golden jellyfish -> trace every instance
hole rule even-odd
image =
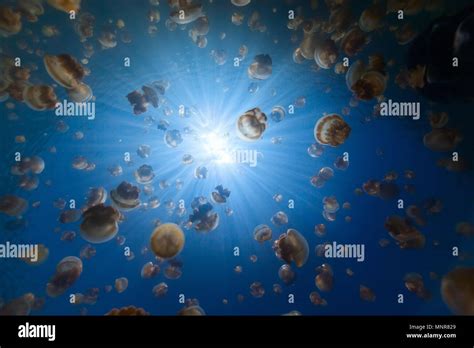
[[[182,275],[182,263],[180,262],[173,262],[165,268],[164,273],[165,277],[168,279],[173,279],[171,280],[179,279]]]
[[[73,57],[68,54],[62,54],[57,56],[49,55],[45,55],[43,59],[44,64],[47,71],[51,78],[57,82],[57,83],[66,88],[69,89],[76,87],[81,79],[85,76],[85,71],[81,64]]]
[[[314,230],[315,234],[319,237],[323,237],[326,233],[326,226],[323,224],[317,224],[316,226],[315,224]]]
[[[91,88],[87,84],[80,82],[73,88],[69,89],[68,89],[67,93],[70,100],[77,103],[81,103],[86,102],[92,99],[93,96]]]
[[[346,34],[342,40],[341,44],[341,48],[347,56],[353,56],[360,52],[366,44],[368,44],[370,40],[366,33],[359,29],[360,28],[355,27]]]
[[[280,268],[278,272],[278,275],[281,280],[286,284],[288,285],[294,282],[296,275],[295,273],[289,264],[283,264]]]
[[[72,12],[70,11],[78,12],[80,8],[81,2],[81,0],[47,0],[48,4],[54,8],[61,11],[68,13]]]
[[[329,114],[320,118],[317,122],[314,128],[314,137],[320,144],[333,146],[334,147],[342,145],[349,136],[351,131],[351,127],[344,121],[342,117],[336,114]]]
[[[474,225],[468,222],[464,221],[463,222],[459,222],[456,226],[456,233],[459,235],[466,237],[470,237],[474,236]]]
[[[442,278],[441,289],[442,298],[449,308],[457,315],[474,315],[474,268],[469,268],[461,267],[453,270],[448,273]]]
[[[96,255],[96,249],[89,244],[88,244],[81,248],[80,253],[80,258],[89,260],[90,259]]]
[[[183,25],[194,22],[194,21],[203,16],[203,12],[202,5],[198,3],[196,3],[189,1],[180,1],[175,4],[179,6],[172,6],[172,10],[170,12],[170,20],[177,24]]]
[[[161,282],[153,287],[152,292],[154,296],[160,298],[160,297],[164,297],[167,294],[168,290],[168,286],[165,282]]]
[[[420,226],[424,226],[426,223],[421,210],[418,206],[414,205],[411,205],[406,208],[406,215],[413,220],[416,224]]]
[[[103,50],[104,49],[110,49],[116,47],[117,43],[116,33],[112,30],[114,29],[105,28],[100,34],[98,38],[98,40]]]
[[[4,305],[0,307],[0,316],[25,316],[29,315],[34,306],[35,300],[35,295],[32,293],[27,293],[23,295],[8,302]]]
[[[263,224],[256,226],[254,230],[254,239],[260,243],[262,243],[272,238],[272,231],[270,227],[264,224]]]
[[[153,232],[150,238],[150,246],[155,255],[161,258],[165,259],[169,259],[174,257],[179,254],[182,250],[184,246],[185,242],[185,236],[183,232],[179,226],[173,223],[166,223],[157,227]]]
[[[252,79],[263,80],[267,79],[271,76],[272,72],[272,60],[269,54],[260,54],[255,56],[253,61],[247,70],[248,76]]]
[[[341,5],[343,6],[338,6],[332,9],[330,14],[328,26],[326,32],[330,33],[334,31],[339,32],[343,32],[347,30],[354,21],[351,10],[350,6],[346,6],[346,4]]]
[[[385,11],[382,4],[378,3],[374,3],[374,4],[365,9],[362,13],[359,19],[358,23],[361,30],[365,32],[371,32],[380,28],[383,26],[382,20],[385,15]]]
[[[91,207],[85,211],[82,215],[83,220],[80,226],[80,233],[83,239],[91,243],[97,244],[106,242],[114,238],[118,232],[118,222],[120,219],[120,213],[113,206],[106,206],[101,203]]]
[[[267,117],[259,108],[255,108],[245,112],[243,115],[241,115],[237,121],[237,128],[239,137],[247,141],[255,141],[261,138],[263,134],[267,127]]]
[[[463,137],[459,130],[455,129],[445,128],[435,128],[437,129],[432,129],[432,131],[424,135],[423,140],[424,146],[433,151],[440,152],[445,152],[454,150],[457,146],[463,139]]]
[[[26,18],[29,22],[35,22],[38,20],[38,16],[44,14],[44,9],[42,5],[41,0],[19,0],[18,2],[18,6],[21,12]]]
[[[386,75],[378,71],[371,70],[363,73],[359,79],[353,84],[351,88],[354,93],[358,99],[367,101],[379,96],[383,94],[386,88],[387,80]]]
[[[114,284],[115,290],[119,293],[121,293],[125,291],[128,287],[128,279],[124,277],[120,277],[115,280],[115,286]]]
[[[67,210],[62,211],[59,217],[59,221],[64,224],[71,223],[75,222],[79,220],[81,216],[81,211],[78,209],[67,209]]]
[[[200,308],[199,301],[196,299],[187,299],[185,305],[178,313],[179,316],[202,316],[206,315],[205,312],[201,306]]]
[[[22,258],[22,261],[31,266],[36,266],[41,264],[45,262],[49,255],[49,249],[43,244],[38,244],[38,248],[37,255],[35,259],[29,258]]]
[[[315,283],[316,287],[321,291],[326,292],[332,291],[334,283],[333,272],[331,266],[328,264],[323,264],[316,269],[316,270],[318,274],[315,278]]]
[[[85,207],[87,209],[94,206],[104,203],[105,203],[107,196],[107,191],[102,187],[99,187],[95,188],[90,188],[87,194],[86,200],[87,199]]]
[[[136,307],[132,305],[124,307],[123,307],[119,309],[118,308],[114,308],[104,315],[109,316],[147,316],[151,314],[147,312],[142,308]]]
[[[47,294],[51,297],[57,297],[61,295],[69,289],[76,281],[82,273],[83,266],[82,261],[78,258],[74,256],[69,256],[64,258],[60,261],[56,267],[56,272],[47,285],[46,290]]]
[[[288,263],[294,262],[297,267],[302,267],[306,262],[308,258],[309,254],[309,248],[308,243],[304,236],[294,229],[288,229],[286,233],[281,234],[279,238],[274,242],[273,247],[276,256],[284,261]]]
[[[25,212],[28,207],[28,202],[24,199],[17,196],[11,195],[7,195],[0,197],[0,212],[10,216],[16,217],[21,216]]]
[[[327,305],[327,301],[321,297],[319,293],[315,291],[314,291],[309,294],[309,297],[310,301],[313,305],[320,306],[325,306]]]
[[[7,37],[19,33],[22,27],[21,18],[21,13],[13,10],[12,8],[4,6],[0,6],[0,36]]]
[[[425,244],[426,240],[425,238],[417,229],[410,225],[409,221],[399,216],[394,215],[387,217],[385,223],[385,227],[388,231],[391,237],[395,239],[398,243],[400,248],[404,249],[417,248],[423,248]]]
[[[240,13],[236,12],[235,11],[232,15],[231,20],[233,24],[238,26],[242,24],[244,19],[244,15]]]
[[[399,189],[397,185],[393,182],[387,181],[383,181],[379,183],[379,189],[378,196],[383,199],[388,200],[397,198],[399,194]]]
[[[380,191],[380,182],[376,180],[370,179],[364,183],[362,187],[364,192],[371,196],[378,196]]]
[[[327,39],[320,45],[315,49],[314,54],[314,59],[316,63],[320,68],[325,69],[330,69],[336,62],[338,55],[338,50],[336,45],[334,41],[330,39]]]
[[[404,280],[405,287],[411,292],[415,293],[418,297],[425,299],[428,299],[431,295],[427,289],[425,288],[423,279],[422,275],[421,275],[417,273],[409,273],[405,275]]]
[[[376,298],[376,296],[374,292],[369,288],[363,285],[360,285],[360,298],[365,301],[370,302],[374,302]]]
[[[156,265],[151,262],[148,262],[144,264],[141,270],[141,277],[145,279],[147,279],[151,278],[155,276],[160,272],[160,268],[159,265]]]
[[[126,210],[130,210],[134,209],[140,205],[139,195],[140,191],[138,187],[131,184],[125,181],[123,181],[118,187],[110,192],[110,197],[114,205],[121,209]]]
[[[241,7],[248,5],[251,1],[252,0],[231,0],[231,3],[236,6]]]
[[[135,171],[134,175],[138,183],[143,184],[148,184],[152,182],[155,176],[154,172],[152,167],[148,165],[142,165]]]
[[[261,283],[256,281],[257,282],[253,282],[250,286],[250,292],[252,296],[256,298],[260,298],[264,296],[265,292],[265,290],[262,284]]]
[[[311,21],[305,21],[303,25],[303,30],[304,36],[302,41],[299,47],[301,54],[305,59],[310,60],[314,59],[315,53],[316,48],[318,44],[318,39],[315,33],[316,33],[319,28],[317,23],[313,20]]]

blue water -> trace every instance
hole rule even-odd
[[[17,101],[13,110],[8,110],[5,102],[0,105],[2,125],[0,143],[4,154],[0,194],[16,194],[31,202],[40,201],[40,207],[29,209],[24,215],[28,226],[15,231],[5,229],[4,224],[14,218],[0,215],[0,242],[44,243],[51,253],[42,265],[32,267],[19,260],[0,260],[0,297],[7,301],[28,292],[46,298],[45,306],[32,315],[78,315],[85,306],[89,315],[103,315],[111,309],[131,305],[143,308],[154,315],[175,315],[183,306],[177,297],[196,298],[208,315],[279,315],[295,310],[305,315],[443,315],[451,313],[440,296],[440,280],[431,280],[428,272],[436,272],[440,277],[457,265],[474,265],[471,257],[464,260],[452,256],[451,249],[457,245],[463,254],[474,252],[473,241],[455,234],[455,225],[460,221],[473,221],[474,180],[471,171],[454,173],[436,166],[436,160],[447,155],[429,151],[423,144],[423,135],[430,131],[427,111],[447,111],[450,117],[449,126],[461,129],[465,138],[456,150],[467,159],[472,159],[473,140],[468,135],[473,121],[468,119],[472,104],[433,104],[410,89],[402,90],[393,83],[409,46],[399,46],[388,29],[371,34],[372,40],[352,61],[380,52],[397,63],[388,69],[390,82],[384,94],[387,98],[421,102],[421,120],[370,117],[376,101],[361,102],[344,118],[353,130],[345,143],[337,148],[325,146],[321,157],[311,158],[306,149],[314,142],[313,127],[323,113],[341,113],[353,94],[346,87],[344,75],[336,75],[333,70],[312,70],[313,60],[295,65],[291,55],[303,37],[300,29],[296,43],[290,41],[292,32],[286,28],[288,10],[296,7],[298,1],[254,1],[248,6],[236,8],[227,1],[202,2],[210,23],[207,48],[198,48],[188,36],[189,25],[183,30],[169,31],[164,25],[170,9],[164,0],[158,8],[161,14],[157,35],[152,37],[147,32],[148,1],[116,1],[82,1],[81,10],[96,16],[95,36],[87,41],[94,44],[95,52],[87,65],[92,73],[83,79],[94,91],[97,118],[62,118],[70,127],[66,133],[57,132],[54,110],[38,112]],[[154,188],[162,204],[158,209],[126,211],[118,233],[127,239],[123,247],[112,241],[95,245],[97,255],[83,262],[83,271],[79,279],[61,297],[49,298],[44,289],[59,261],[69,255],[77,256],[86,242],[79,234],[80,222],[61,224],[58,219],[60,211],[52,205],[57,198],[75,199],[80,208],[89,188],[102,186],[109,192],[125,180],[137,185],[133,173],[142,164],[150,164],[155,172]],[[181,278],[174,280],[164,278],[165,261],[158,276],[150,279],[141,279],[141,266],[155,258],[149,250],[142,256],[141,249],[148,244],[155,221],[182,223],[191,211],[190,202],[196,196],[209,196],[219,183],[232,192],[226,205],[213,205],[220,217],[219,228],[207,234],[184,228],[186,243],[179,257],[183,264]],[[383,225],[388,215],[405,215],[396,207],[396,201],[354,194],[354,190],[370,179],[382,180],[385,174],[393,170],[400,174],[396,184],[412,183],[417,189],[413,195],[402,190],[400,196],[408,207],[435,196],[443,202],[442,214],[427,216],[427,225],[419,228],[427,240],[424,249],[400,250]],[[45,12],[36,24],[24,21],[22,33],[1,40],[2,52],[38,66],[30,81],[52,84],[39,56],[20,50],[15,43],[22,39],[52,55],[66,53],[81,59],[83,48],[67,15],[44,4]],[[168,148],[163,140],[164,132],[145,122],[147,116],[169,121],[173,130],[190,127],[199,133],[230,133],[230,141],[237,146],[262,152],[255,168],[237,164],[220,164],[203,159],[204,146],[187,135],[177,148]],[[310,249],[309,261],[301,268],[294,267],[296,279],[292,285],[284,285],[278,277],[278,269],[283,263],[274,254],[271,243],[290,227],[306,236]],[[236,135],[235,122],[244,111],[258,107],[269,116],[274,105],[290,106],[300,96],[306,97],[306,105],[276,124],[271,118],[262,139],[253,143],[242,142]],[[155,80],[168,80],[171,85],[164,95],[174,115],[165,116],[162,108],[149,107],[146,113],[135,117],[125,95]],[[17,178],[9,174],[16,150],[27,156],[40,155],[46,164],[38,189],[28,192],[17,187]],[[365,261],[360,263],[353,259],[324,259],[316,256],[314,246],[326,242],[365,244]],[[120,41],[114,49],[102,50],[97,40],[102,25],[123,18],[133,39],[128,45]],[[311,305],[309,294],[315,290],[315,268],[326,262],[332,266],[334,273],[334,289],[328,293],[319,292],[328,303],[325,307]],[[251,95],[247,68],[256,54],[271,54],[273,62],[272,78],[257,82],[259,90]],[[334,160],[345,152],[350,153],[350,165],[346,171],[335,170],[335,176],[320,190],[310,185],[310,178],[324,166],[333,167]],[[409,272],[420,273],[433,297],[425,302],[405,288],[403,278]],[[340,209],[334,222],[324,221],[322,198],[335,195],[340,203],[351,202],[351,210]],[[86,292],[90,288],[102,289],[95,305],[71,305],[68,294]],[[273,230],[273,240],[260,244],[253,239],[253,228],[260,224],[268,224]],[[254,10],[259,11],[267,28],[265,33],[251,32],[245,22]],[[188,213],[182,218],[167,213],[163,203],[169,199],[177,204],[183,199]],[[79,154],[96,164],[95,170],[89,172],[72,169],[71,162]],[[120,277],[129,278],[127,291],[105,293],[103,289]],[[274,226],[269,219],[280,209],[289,216],[288,226]],[[361,301],[359,294],[360,283],[372,289],[376,296],[375,302]],[[43,24],[54,24],[60,32],[59,37],[45,38],[40,33]],[[248,46],[249,53],[239,68],[232,65],[241,44]],[[227,62],[220,66],[215,64],[209,52],[220,49],[227,51]],[[155,298],[152,293],[153,286],[164,281],[170,289],[164,298]],[[423,28],[436,16],[424,13],[408,19]],[[262,298],[251,297],[249,286],[256,281],[261,282],[266,292]],[[150,145],[153,151],[148,159],[140,158],[135,151],[141,143]],[[198,112],[187,119],[178,117],[178,105],[195,108]],[[210,170],[205,180],[196,180],[192,172],[201,164]],[[237,10],[246,15],[242,26],[233,26],[229,17]],[[61,233],[69,230],[78,233],[72,242],[60,241]],[[322,238],[314,235],[314,225],[326,224],[327,234]],[[123,166],[123,175],[112,177],[107,169],[116,164]],[[356,18],[370,1],[358,1],[353,10]],[[185,153],[197,158],[192,165],[184,166],[180,160]],[[324,18],[329,13],[321,0],[316,15]],[[134,252],[135,258],[129,262],[123,254],[126,245]],[[412,169],[417,174],[413,180],[404,179],[403,171]],[[448,4],[446,12],[462,8],[462,1]],[[271,291],[274,283],[280,283],[284,291],[278,296]],[[62,87],[54,89],[60,101],[68,97]],[[26,135],[26,144],[15,144],[14,135]],[[24,28],[30,28],[40,40],[35,44]],[[161,190],[158,186],[158,180],[167,180],[171,187]],[[129,165],[123,161],[124,152],[130,152],[133,163]],[[392,241],[383,249],[377,242],[384,237]],[[86,134],[83,140],[73,140],[75,130]],[[173,184],[178,178],[185,182],[179,192]],[[10,122],[6,116],[13,111],[20,118]],[[283,137],[282,144],[272,144],[271,137]],[[284,196],[279,204],[271,198],[278,193]],[[405,303],[397,304],[397,294],[404,294]],[[123,67],[124,57],[130,57],[131,67]],[[346,276],[346,267],[354,270],[354,277]],[[234,210],[232,217],[225,214],[226,206]],[[233,268],[242,265],[242,274],[236,274]],[[295,303],[288,303],[288,294],[294,294]],[[234,256],[234,247],[240,248],[240,256]],[[243,302],[236,301],[239,294],[246,296]],[[352,216],[352,222],[344,222],[345,215]],[[140,197],[144,203],[149,198],[142,192]],[[294,200],[294,209],[288,207],[288,200]],[[254,264],[250,259],[251,254],[259,258]],[[220,32],[227,33],[224,41],[219,38]],[[51,146],[58,148],[55,154],[48,151]]]

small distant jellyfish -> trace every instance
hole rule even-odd
[[[426,300],[431,298],[431,294],[429,290],[425,288],[423,277],[421,274],[415,273],[409,273],[405,275],[404,279],[405,287],[411,292],[415,293],[419,298],[424,299]]]
[[[69,242],[74,240],[76,236],[76,233],[73,231],[64,231],[61,237],[61,241],[67,241]]]
[[[135,171],[134,175],[135,177],[137,182],[141,184],[148,184],[152,182],[155,176],[154,172],[152,167],[148,165],[142,165]]]
[[[167,294],[168,290],[168,286],[165,282],[161,282],[153,287],[152,292],[154,296],[159,298],[163,297]]]
[[[280,268],[278,272],[278,275],[281,280],[287,285],[288,285],[294,282],[296,275],[289,264],[283,264]]]
[[[310,301],[313,305],[320,306],[325,306],[327,305],[327,301],[321,297],[319,293],[315,291],[314,291],[309,294],[309,297]]]
[[[69,209],[62,212],[61,213],[59,219],[60,222],[66,224],[75,222],[79,220],[81,216],[81,211],[78,209]]]
[[[323,237],[326,233],[326,226],[323,224],[316,224],[314,230],[315,234],[319,237]]]
[[[179,311],[177,315],[182,316],[202,316],[206,315],[206,314],[203,308],[199,306],[199,301],[196,299],[188,299],[184,308]]]
[[[253,254],[253,256],[252,254],[249,258],[252,263],[256,263],[258,261],[258,257],[257,256]]]
[[[433,151],[440,152],[446,152],[454,150],[463,138],[462,134],[457,129],[439,128],[435,128],[430,132],[424,135],[423,140],[424,146]]]
[[[121,293],[125,291],[128,287],[128,279],[124,277],[120,277],[115,280],[115,290],[119,293]]]
[[[277,122],[281,122],[285,117],[286,111],[285,113],[285,109],[281,106],[276,106],[272,108],[271,115],[270,115],[273,121]]]
[[[376,296],[374,292],[369,288],[363,285],[360,285],[360,298],[365,301],[370,302],[374,302],[376,298]]]
[[[148,262],[143,265],[143,266],[140,274],[142,279],[147,279],[151,278],[155,276],[160,272],[160,268],[159,266],[152,263],[153,262]]]
[[[274,242],[273,247],[276,256],[284,261],[288,263],[294,262],[297,267],[302,267],[306,262],[308,258],[309,254],[309,247],[305,237],[296,230],[292,229],[288,229],[286,233],[284,233]]]
[[[28,202],[24,199],[17,196],[11,195],[5,195],[0,198],[0,212],[1,212],[9,216],[21,216],[25,212],[28,207]]]
[[[322,145],[318,144],[315,143],[315,144],[310,145],[307,150],[307,152],[311,157],[316,158],[321,156],[323,152],[324,148]]]
[[[164,274],[167,279],[173,280],[178,279],[181,277],[182,273],[182,269],[181,265],[177,264],[179,265],[169,264],[164,271]]]
[[[255,55],[254,60],[247,70],[249,78],[253,79],[262,80],[268,79],[272,73],[272,61],[271,57],[267,54],[260,54],[256,56]]]
[[[280,226],[284,225],[288,223],[288,217],[283,211],[279,211],[273,215],[271,219],[271,221],[274,225],[279,226]]]
[[[265,292],[265,290],[263,286],[260,282],[253,282],[250,286],[250,292],[252,296],[256,298],[260,298],[264,296]]]
[[[114,238],[118,231],[118,225],[121,215],[113,206],[105,206],[103,203],[95,205],[86,210],[82,215],[83,220],[80,226],[80,233],[83,239],[84,239],[90,243],[104,243]]]
[[[306,98],[303,96],[298,97],[295,101],[294,104],[296,108],[303,108],[306,104]]]
[[[227,52],[224,50],[221,49],[217,50],[212,50],[211,52],[211,56],[214,60],[214,62],[218,65],[223,65],[226,63],[227,59]]]
[[[316,270],[318,273],[316,277],[315,278],[315,282],[316,286],[320,291],[327,292],[331,291],[333,288],[334,281],[332,268],[328,264],[324,264],[316,268]]]
[[[169,130],[165,132],[164,140],[166,145],[171,148],[175,148],[176,147],[183,142],[183,139],[179,130]]]
[[[283,195],[279,194],[275,194],[273,197],[273,200],[278,203],[282,202],[283,198]]]
[[[150,156],[151,152],[151,147],[148,145],[140,145],[137,150],[137,154],[142,158],[147,158]]]
[[[110,192],[110,197],[114,205],[115,205],[120,209],[126,210],[130,210],[134,209],[140,205],[139,195],[140,191],[138,187],[131,184],[125,181],[123,181],[118,187]]]
[[[314,58],[318,66],[323,69],[330,69],[336,62],[338,55],[338,50],[336,45],[334,41],[330,39],[326,39],[319,47],[317,47],[314,53]]]
[[[259,87],[258,83],[254,82],[250,83],[248,87],[248,91],[250,94],[254,94],[254,93],[258,92],[259,88]]]
[[[323,200],[323,210],[329,213],[335,213],[339,210],[340,206],[335,196],[330,196],[328,197],[324,197]]]
[[[339,170],[346,170],[349,166],[349,162],[348,158],[347,161],[344,156],[338,156],[334,162],[334,167]]]
[[[227,199],[230,195],[230,191],[227,189],[223,188],[223,186],[221,185],[217,185],[219,186],[215,187],[216,191],[213,191],[211,195],[212,199],[212,201],[219,204],[226,203],[227,201]]]
[[[272,238],[272,231],[270,227],[266,225],[262,224],[257,226],[256,226],[253,233],[254,233],[254,239],[260,243],[262,243]]]
[[[320,178],[326,181],[330,180],[334,175],[334,171],[329,167],[324,167],[322,168],[321,168],[318,174]]]
[[[318,120],[314,128],[314,137],[320,144],[333,146],[334,147],[342,145],[349,136],[351,131],[351,127],[337,114],[330,114],[324,116]]]
[[[89,260],[90,259],[94,256],[96,255],[96,250],[92,245],[88,244],[87,243],[80,251],[80,258]]]
[[[184,246],[185,241],[185,237],[183,232],[179,226],[173,223],[166,223],[157,227],[153,232],[150,238],[150,243],[151,249],[154,253],[157,256],[164,259],[169,259],[174,257],[181,252]]]

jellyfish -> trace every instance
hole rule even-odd
[[[260,298],[264,296],[265,292],[265,290],[262,284],[261,283],[256,281],[257,282],[253,282],[250,286],[250,292],[252,296],[256,298]]]
[[[185,237],[183,232],[179,226],[173,223],[166,223],[157,227],[152,233],[150,239],[150,246],[155,255],[161,258],[165,259],[169,259],[174,257],[179,254],[182,250],[184,246],[185,241]]]
[[[141,277],[145,279],[147,279],[151,278],[155,276],[160,272],[160,268],[159,266],[152,263],[152,262],[148,262],[144,264],[141,270]]]
[[[310,145],[307,150],[307,152],[311,157],[316,158],[321,156],[324,150],[324,147],[321,145],[317,143]]]
[[[389,232],[390,236],[396,240],[399,244],[400,248],[423,248],[425,244],[425,238],[417,229],[410,225],[408,221],[401,217],[395,215],[387,217],[385,223],[385,227]]]
[[[191,23],[195,21],[199,18],[203,16],[202,5],[191,1],[179,1],[174,4],[178,6],[172,6],[170,13],[169,19],[177,24],[183,25]]]
[[[232,15],[231,20],[233,24],[238,26],[242,24],[244,19],[244,15],[238,12],[234,12]]]
[[[35,301],[35,295],[32,293],[27,293],[23,295],[8,302],[2,306],[0,306],[0,316],[25,316],[29,315],[32,309]]]
[[[139,196],[140,190],[139,188],[125,181],[123,181],[118,187],[110,192],[110,197],[113,203],[117,208],[125,210],[131,210],[139,206],[140,204]]]
[[[82,273],[83,266],[82,261],[78,258],[74,256],[69,256],[64,258],[57,264],[56,268],[56,272],[47,284],[46,289],[47,294],[51,297],[57,297],[61,295],[69,289],[76,281]]]
[[[18,3],[19,9],[29,22],[37,22],[38,20],[38,16],[44,14],[44,9],[40,0],[19,0]]]
[[[317,267],[316,271],[318,272],[317,276],[315,278],[315,283],[317,287],[320,291],[327,292],[331,291],[333,287],[334,282],[333,273],[332,269],[329,264],[322,264],[321,266]]]
[[[18,217],[22,215],[26,211],[28,207],[28,202],[24,199],[14,195],[5,195],[0,198],[0,212],[1,212],[9,216]]]
[[[459,235],[466,237],[470,237],[474,236],[474,225],[468,222],[464,221],[460,222],[456,225],[456,233]]]
[[[365,32],[371,32],[380,28],[383,26],[382,20],[385,15],[385,11],[383,7],[380,3],[374,3],[374,4],[366,8],[362,13],[359,19],[358,23],[360,28]]]
[[[324,197],[323,200],[323,210],[329,213],[335,213],[339,210],[340,206],[335,196],[330,196],[328,197]]]
[[[267,28],[266,27],[265,25],[261,23],[261,17],[259,12],[258,11],[254,11],[250,16],[247,22],[248,28],[249,26],[250,31],[256,31],[265,32]]]
[[[297,267],[302,267],[306,262],[308,258],[309,254],[309,247],[305,237],[296,230],[292,229],[288,229],[286,233],[281,234],[279,238],[274,242],[273,247],[276,256],[284,261],[288,263],[294,262]]]
[[[237,122],[237,128],[239,137],[244,140],[249,141],[255,141],[261,138],[267,126],[267,117],[259,108],[255,108],[245,112],[244,114],[240,116]]]
[[[365,33],[357,27],[355,27],[346,34],[343,39],[341,43],[341,48],[347,56],[353,56],[362,51],[363,47],[368,44],[370,40],[366,33]]]
[[[425,287],[422,275],[421,275],[417,273],[409,273],[405,275],[404,279],[405,287],[411,292],[415,293],[418,297],[423,299],[427,299],[431,298],[431,293]]]
[[[435,128],[428,133],[424,135],[423,140],[424,145],[429,149],[433,151],[440,152],[446,152],[454,150],[463,138],[462,134],[457,129],[441,128]]]
[[[85,74],[85,70],[81,65],[75,58],[70,55],[66,54],[62,54],[57,56],[49,55],[45,55],[43,59],[44,64],[47,71],[51,78],[59,84],[67,89],[71,89],[76,87]]]
[[[167,294],[168,290],[168,286],[165,282],[161,282],[153,287],[152,292],[154,296],[160,298],[160,297],[164,297]]]
[[[315,34],[318,29],[318,24],[314,20],[310,20],[303,23],[303,30],[304,36],[302,41],[299,47],[301,55],[307,60],[314,59],[315,51],[318,44],[318,40]]]
[[[43,244],[38,244],[38,249],[37,254],[35,259],[29,258],[22,258],[22,262],[23,261],[29,265],[34,266],[39,265],[45,262],[49,255],[49,249]]]
[[[400,11],[401,10],[407,15],[415,15],[422,11],[424,6],[425,1],[421,0],[388,0],[387,3],[387,13],[396,12]]]
[[[132,305],[124,307],[123,307],[119,309],[118,308],[114,308],[105,314],[107,316],[147,316],[151,314],[147,312],[142,308],[136,307]]]
[[[22,27],[21,18],[21,13],[13,10],[12,8],[4,6],[0,6],[0,36],[5,37],[16,34],[20,32]]]
[[[120,218],[120,213],[113,206],[106,206],[102,203],[89,207],[82,215],[83,220],[80,226],[80,231],[81,237],[90,243],[98,244],[106,242],[114,238],[118,232],[118,222]]]
[[[212,50],[210,54],[214,61],[217,65],[222,65],[226,63],[227,59],[227,53],[226,51],[222,49],[217,49],[219,50]]]
[[[74,88],[68,89],[67,93],[70,100],[77,103],[81,103],[86,102],[92,99],[93,95],[91,88],[86,84],[82,82],[79,82]]]
[[[406,45],[414,40],[415,38],[418,34],[417,32],[410,23],[406,23],[399,28],[395,31],[395,36],[399,45]]]
[[[238,57],[240,61],[243,61],[246,57],[248,53],[248,47],[245,45],[241,45],[239,49],[239,52]]]
[[[430,112],[429,114],[429,118],[430,126],[433,128],[443,128],[447,124],[449,120],[449,116],[448,113],[444,112],[439,112],[433,113],[435,112]]]
[[[61,213],[59,219],[60,222],[65,224],[67,223],[71,223],[75,222],[79,220],[81,216],[81,211],[78,209],[69,209],[62,212]]]
[[[115,286],[114,284],[115,290],[119,293],[121,293],[125,291],[128,287],[128,279],[124,277],[120,277],[120,278],[115,279]]]
[[[471,316],[474,315],[474,268],[459,267],[453,270],[448,273],[442,278],[441,289],[442,298],[446,304],[452,311],[454,313],[458,315],[467,315]]]
[[[327,301],[321,297],[319,293],[315,291],[314,291],[309,294],[309,297],[310,301],[313,305],[320,306],[325,306],[327,305]]]
[[[31,85],[26,87],[23,91],[23,99],[26,104],[32,109],[36,111],[40,111],[54,108],[58,101],[54,90],[51,86],[45,85]]]
[[[94,256],[96,255],[96,250],[92,245],[88,244],[81,248],[80,253],[80,258],[89,260],[90,259]]]
[[[273,121],[277,122],[281,122],[285,117],[286,111],[285,113],[285,109],[281,106],[276,106],[272,108],[271,115],[270,115]]]
[[[183,139],[179,130],[169,130],[165,132],[164,140],[165,144],[169,147],[171,148],[175,148],[176,147],[183,142]]]
[[[378,194],[380,198],[387,200],[394,199],[398,197],[399,193],[399,189],[397,185],[393,182],[387,181],[383,181],[379,183],[378,188]]]
[[[344,156],[338,156],[334,162],[334,167],[339,170],[345,170],[348,168],[349,164],[349,159]]]
[[[332,39],[327,39],[321,44],[317,46],[314,52],[314,59],[316,63],[320,68],[325,69],[330,69],[336,62],[338,55],[338,51],[335,43]]]
[[[279,278],[287,285],[288,285],[294,282],[296,275],[289,264],[283,264],[279,269],[278,274]]]
[[[280,226],[284,225],[288,223],[288,217],[283,211],[279,211],[273,215],[271,219],[271,221],[274,225],[279,226]]]
[[[380,182],[376,180],[371,179],[369,180],[363,184],[363,191],[369,195],[374,196],[378,196],[380,191]]]
[[[270,227],[264,224],[263,224],[256,226],[253,232],[254,234],[254,239],[260,243],[262,243],[272,238],[272,231]]]
[[[148,184],[152,182],[155,176],[154,172],[152,167],[148,165],[142,165],[136,170],[134,174],[137,182],[141,184]]]
[[[283,195],[279,194],[274,194],[276,195],[272,195],[274,196],[272,197],[274,201],[278,203],[282,202],[283,198]]]
[[[206,315],[205,312],[201,306],[200,308],[199,301],[196,299],[188,299],[186,302],[185,307],[180,310],[177,315],[182,316],[202,316]]]
[[[180,263],[172,263],[164,270],[164,274],[167,279],[175,280],[180,278],[182,274],[182,264]]]
[[[69,14],[72,11],[77,12],[75,13],[79,12],[81,1],[82,0],[47,0],[48,4],[58,10],[65,12]]]
[[[330,114],[324,116],[318,120],[314,128],[314,136],[317,141],[321,144],[325,145],[329,145],[335,147],[343,144],[350,134],[351,128],[339,115],[335,114]]]
[[[249,67],[247,71],[249,78],[253,79],[262,80],[268,79],[272,73],[272,60],[269,54],[260,54],[255,56],[253,61]]]
[[[88,208],[103,203],[105,203],[107,196],[107,191],[102,187],[99,187],[95,188],[90,188],[87,194],[85,207]]]
[[[213,206],[209,203],[205,197],[197,197],[192,200],[191,206],[194,212],[189,216],[189,221],[194,225],[194,229],[199,232],[209,232],[214,230],[218,227],[219,223],[219,217],[218,213],[213,211]]]
[[[376,298],[376,296],[374,292],[369,288],[363,285],[360,285],[360,298],[365,301],[370,302],[374,302]]]
[[[231,3],[236,6],[241,7],[248,5],[251,1],[252,0],[231,0]]]
[[[227,189],[223,188],[223,186],[221,185],[219,185],[215,187],[216,191],[212,192],[212,194],[211,194],[213,202],[220,204],[222,203],[226,203],[227,199],[230,195],[230,191]]]

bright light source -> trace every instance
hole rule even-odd
[[[202,135],[201,139],[204,149],[209,156],[218,163],[232,163],[232,156],[230,152],[230,148],[227,137],[213,132]]]

